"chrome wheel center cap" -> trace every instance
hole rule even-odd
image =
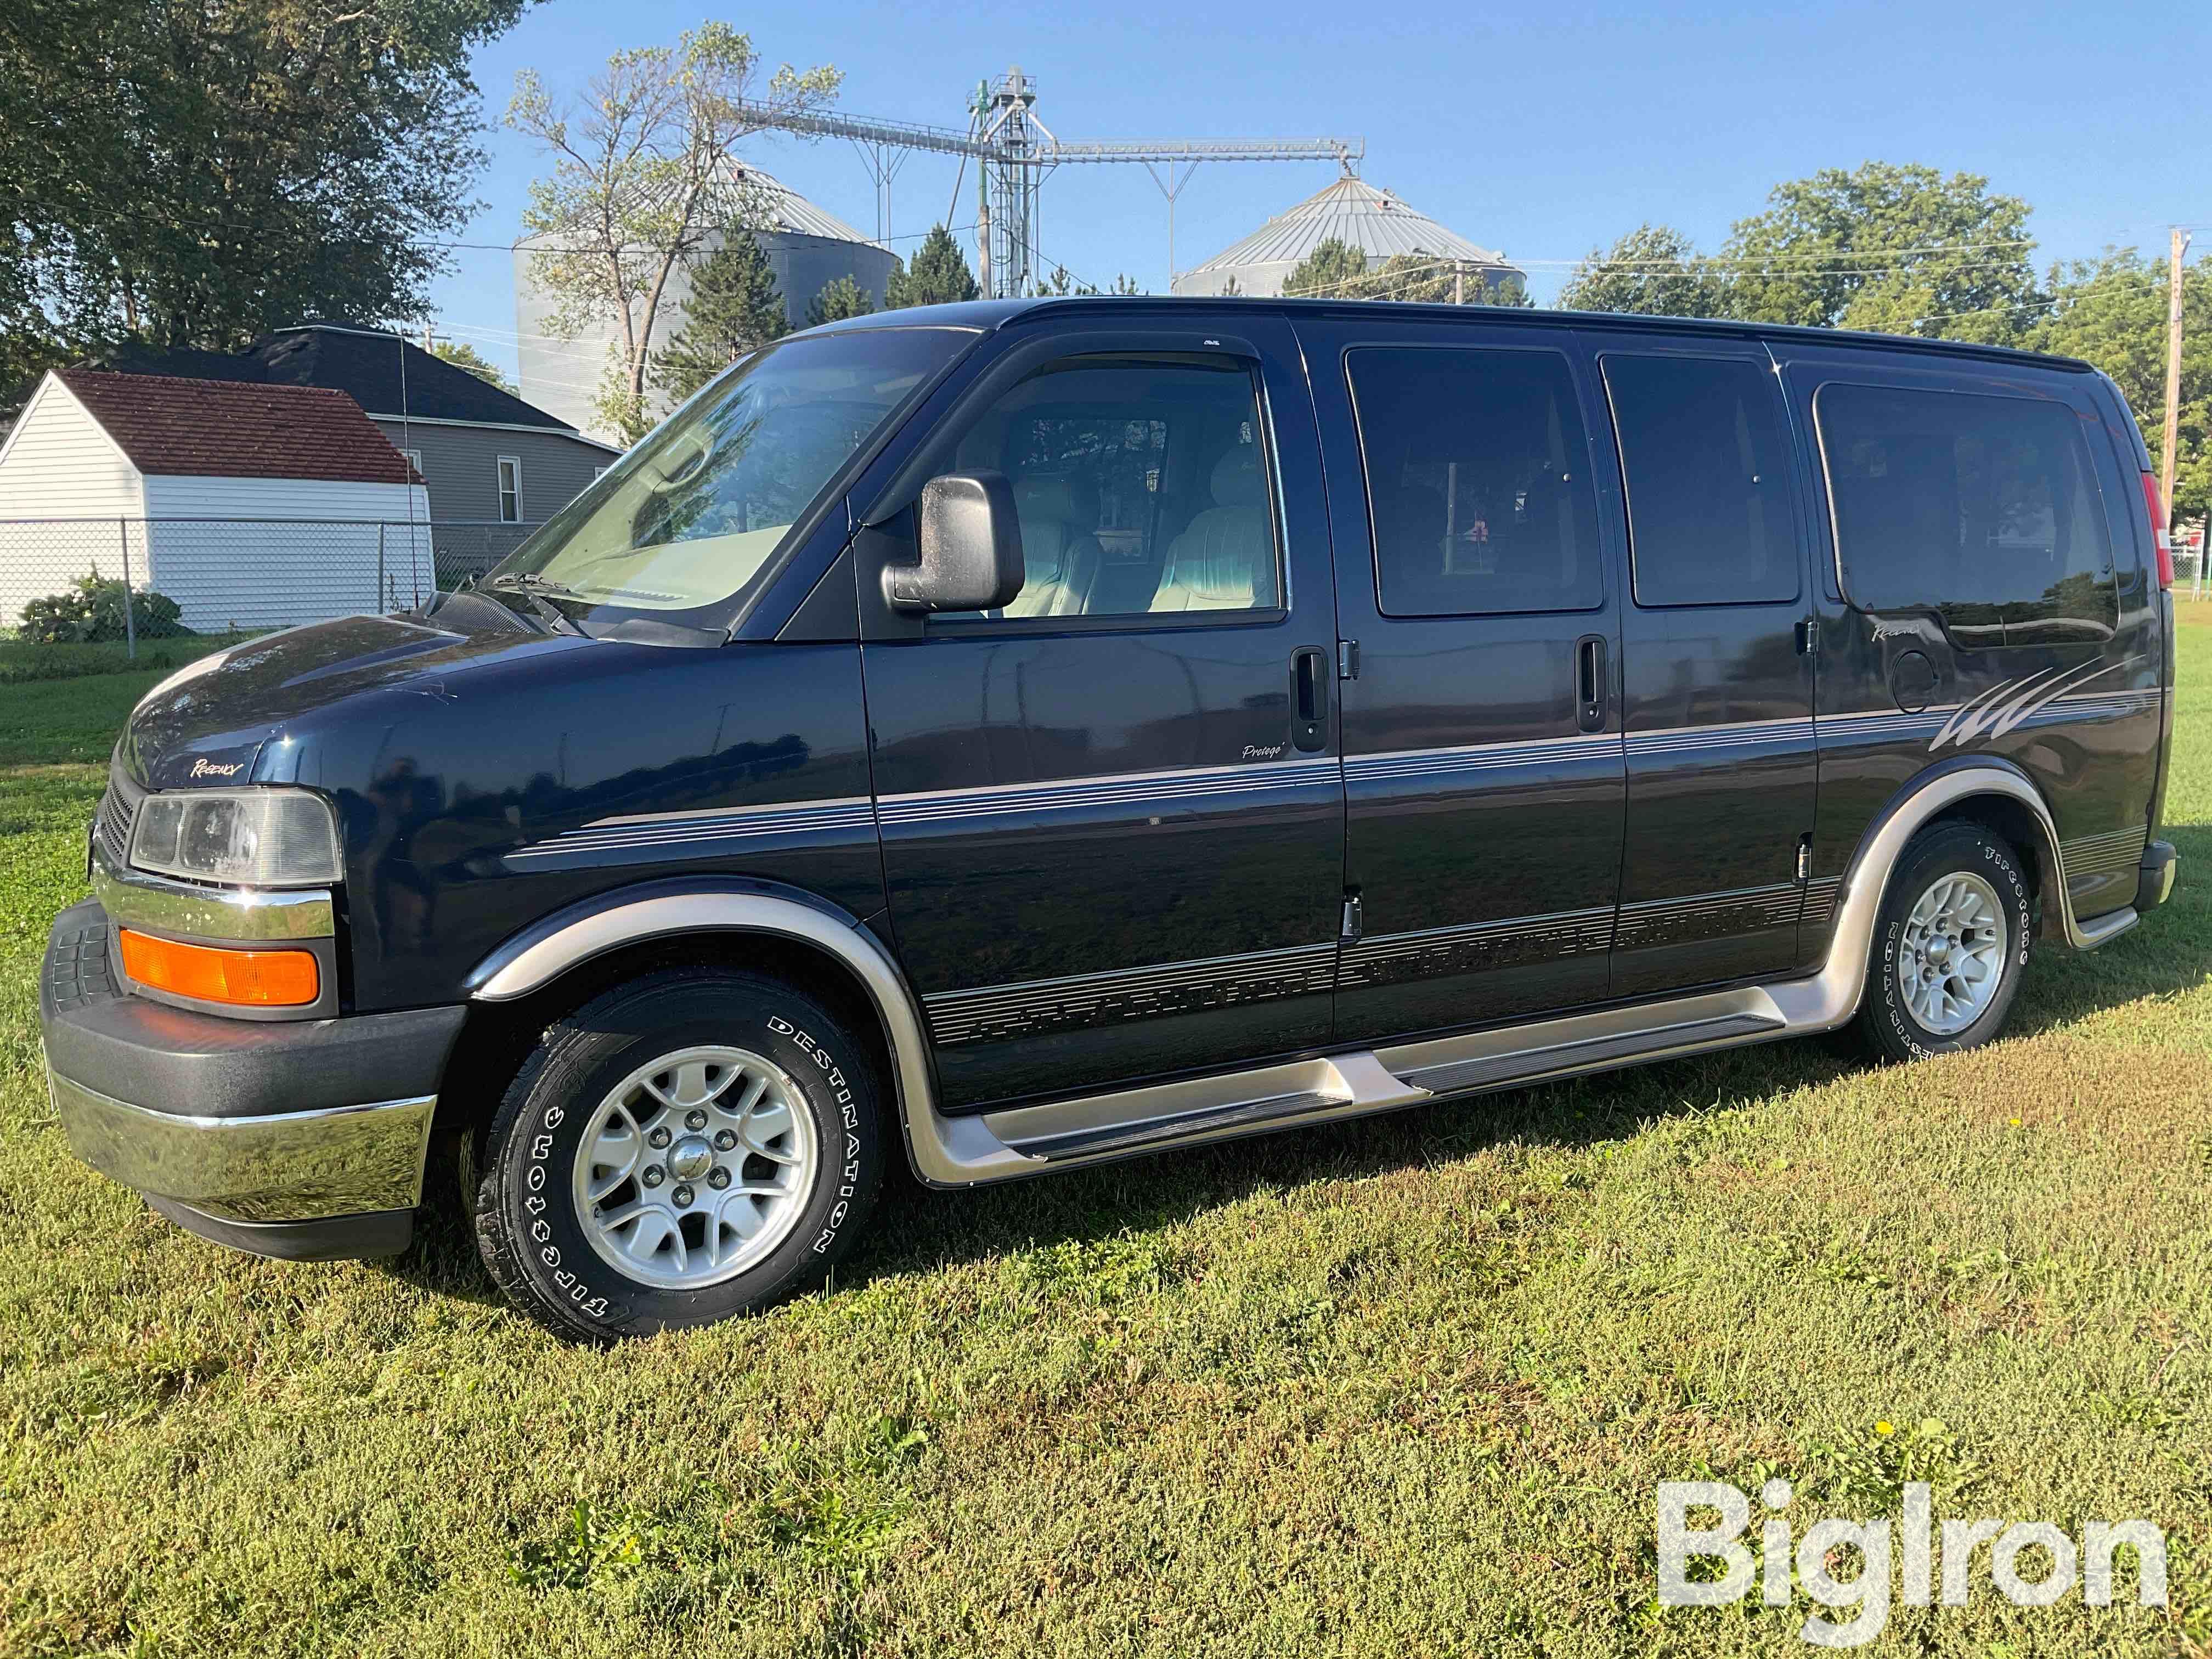
[[[1896,967],[1899,987],[1917,1024],[1935,1036],[1950,1036],[1967,1029],[1990,1007],[2005,977],[2008,933],[2003,905],[1992,884],[1978,872],[1962,870],[1940,878],[1923,894],[1911,912]]]
[[[695,1181],[705,1176],[713,1166],[714,1159],[711,1144],[703,1135],[689,1134],[677,1140],[668,1152],[667,1163],[672,1174],[680,1181]]]

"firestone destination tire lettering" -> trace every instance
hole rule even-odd
[[[482,1139],[475,1215],[479,1247],[491,1275],[530,1316],[565,1337],[604,1340],[698,1325],[758,1310],[819,1285],[844,1251],[880,1187],[885,1156],[874,1069],[865,1048],[813,1000],[773,979],[736,971],[661,972],[617,987],[554,1024],[511,1085]],[[586,1210],[596,1197],[614,1218],[648,1211],[647,1225],[611,1226]],[[781,1100],[763,1119],[744,1097],[757,1094]],[[744,1242],[753,1230],[775,1242],[755,1252]],[[634,1100],[626,1127],[609,1103]],[[638,1268],[617,1265],[626,1247],[638,1253]],[[721,1224],[729,1206],[740,1211],[738,1224]],[[804,1168],[803,1192],[787,1178]],[[725,1107],[716,1086],[738,1095]],[[741,1265],[717,1271],[713,1257]]]
[[[1933,826],[1910,842],[1892,875],[1875,924],[1860,1026],[1875,1048],[1891,1060],[1912,1060],[1978,1047],[1994,1038],[2003,1026],[2030,953],[2033,931],[2032,890],[2017,854],[2008,844],[1978,825],[1949,822]],[[1963,963],[1976,943],[1969,935],[1994,932],[2001,950],[1990,955],[1996,981],[1959,997],[1934,999],[1936,1006],[1960,1008],[1963,1022],[1939,1020],[1933,1027],[1907,992],[1905,969],[1912,969],[1915,983],[1942,976],[1953,963]],[[1932,946],[1921,941],[1930,920],[1938,923]],[[1999,915],[1985,917],[1991,900]]]

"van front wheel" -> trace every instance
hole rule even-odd
[[[524,1310],[564,1336],[600,1340],[705,1323],[757,1310],[822,1282],[872,1204],[884,1164],[872,1066],[863,1045],[814,1001],[775,980],[741,972],[658,973],[611,990],[553,1025],[508,1090],[486,1133],[476,1207],[479,1245],[491,1274]]]
[[[1992,1039],[2002,1028],[2017,991],[2032,941],[2031,889],[2010,845],[1976,824],[1949,823],[1924,832],[1909,845],[1891,880],[1877,918],[1860,1024],[1873,1044],[1888,1057],[1904,1061],[1974,1048]]]

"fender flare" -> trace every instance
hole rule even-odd
[[[1829,950],[1822,969],[1812,979],[1772,984],[1765,988],[1794,1030],[1826,1030],[1843,1025],[1857,1013],[1863,994],[1876,917],[1892,873],[1914,834],[1942,813],[1973,799],[1996,797],[2024,806],[2039,831],[2039,845],[2030,849],[2039,870],[2046,918],[2055,920],[2066,944],[2076,950],[2092,950],[2135,925],[2137,912],[2128,907],[2085,924],[2075,918],[2067,886],[2059,837],[2047,803],[2031,777],[2011,762],[1990,755],[1949,760],[1917,775],[1891,798],[1863,833],[1843,879]]]
[[[919,1179],[932,1186],[974,1185],[977,1158],[995,1139],[974,1119],[946,1118],[938,1109],[927,1029],[918,1002],[890,952],[864,921],[805,890],[769,882],[726,878],[659,880],[610,890],[553,913],[505,941],[471,973],[465,984],[472,1000],[497,1005],[526,997],[583,963],[644,940],[714,932],[771,936],[807,945],[836,960],[860,983],[874,1007],[891,1060],[892,1082],[909,1162]]]

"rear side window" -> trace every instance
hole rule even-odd
[[[1978,643],[1999,630],[2007,643],[2106,636],[2116,622],[2111,550],[2102,504],[2075,412],[2061,403],[2033,398],[1832,383],[1820,388],[1814,404],[1832,507],[1843,589],[1853,605],[1870,611],[1932,610]]]
[[[1580,413],[1566,360],[1552,351],[1364,347],[1348,353],[1347,367],[1357,413],[1373,530],[1379,607],[1393,617],[1590,610],[1602,604],[1595,499]]]
[[[1778,390],[1768,368],[1746,360],[1607,355],[1602,362],[1620,451],[1630,526],[1635,599],[1646,607],[1792,601],[1799,594],[1799,556],[1789,466],[1790,453]]]

